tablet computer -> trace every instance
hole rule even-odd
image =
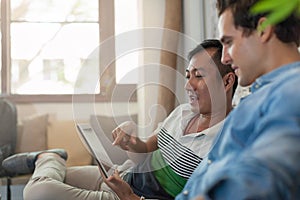
[[[77,128],[80,134],[80,136],[85,145],[85,146],[95,160],[105,178],[108,178],[111,174],[106,170],[105,166],[112,167],[113,163],[107,153],[103,145],[93,129],[88,123],[79,123],[78,125],[77,123]]]

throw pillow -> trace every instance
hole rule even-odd
[[[41,115],[37,115],[31,116],[22,120],[22,126],[18,125],[18,130],[16,146],[16,153],[24,152],[28,152],[44,150],[47,148],[47,138],[46,138],[48,122],[48,114],[39,114]]]
[[[92,163],[92,159],[90,155],[84,146],[78,134],[75,126],[74,121],[70,120],[55,120],[51,121],[48,127],[48,132],[47,136],[48,144],[48,149],[58,148],[62,148],[66,150],[68,154],[68,158],[66,162],[67,166],[71,166],[88,165]]]

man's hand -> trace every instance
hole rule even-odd
[[[114,140],[113,145],[119,145],[122,149],[126,150],[130,150],[130,145],[134,145],[138,142],[136,141],[137,133],[137,128],[135,122],[131,121],[126,121],[121,124],[112,131],[112,135]]]

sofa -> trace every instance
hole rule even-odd
[[[68,158],[66,163],[68,167],[73,166],[93,165],[95,163],[91,156],[85,147],[76,129],[76,123],[72,120],[57,120],[54,115],[44,114],[39,114],[24,118],[18,121],[16,146],[15,153],[29,152],[57,148],[62,148],[66,150],[68,154]],[[108,138],[112,141],[111,132],[120,122],[127,120],[132,120],[137,122],[137,115],[127,116],[97,116],[91,115],[89,122],[93,121],[92,125],[96,123],[98,127],[94,129],[100,128],[104,131]],[[10,185],[22,185],[26,184],[31,176],[31,173],[26,175],[21,175],[9,178]],[[1,178],[0,185],[7,185],[8,178]],[[123,155],[118,155],[122,161],[128,159],[125,151]]]
[[[16,144],[15,153],[21,153],[26,152],[39,151],[47,149],[58,148],[64,148],[68,153],[67,166],[71,166],[86,165],[92,164],[92,158],[82,143],[77,133],[74,122],[71,120],[66,120],[62,121],[56,119],[48,114],[40,114],[27,117],[19,121],[17,127],[17,137]],[[10,179],[12,185],[26,184],[32,174],[27,175],[15,176]],[[0,184],[3,185],[7,184],[6,178],[1,178]]]

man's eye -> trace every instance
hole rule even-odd
[[[229,45],[231,45],[232,41],[233,40],[226,40],[225,39],[224,44],[228,46]]]

